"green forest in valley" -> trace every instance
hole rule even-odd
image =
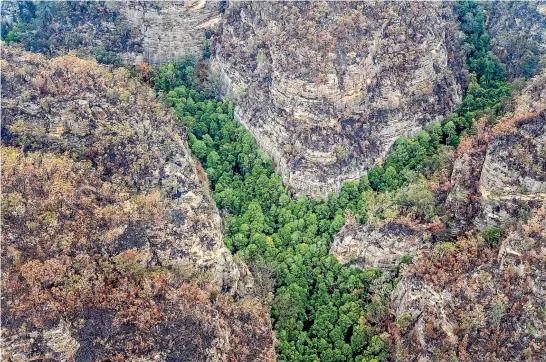
[[[462,3],[457,9],[467,48],[467,64],[472,74],[460,109],[441,124],[435,124],[412,138],[399,138],[383,165],[375,167],[358,182],[346,182],[339,195],[331,195],[326,199],[312,199],[305,196],[293,197],[275,172],[271,159],[259,149],[251,134],[233,117],[233,104],[209,97],[198,91],[199,81],[195,64],[190,62],[163,65],[157,69],[151,69],[149,75],[155,88],[172,108],[189,134],[191,150],[204,167],[216,204],[227,216],[226,246],[248,263],[266,288],[274,284],[275,296],[271,304],[271,313],[279,341],[278,354],[279,361],[386,361],[385,341],[381,339],[382,324],[388,322],[386,292],[391,291],[397,276],[382,277],[379,270],[362,270],[341,265],[329,253],[329,245],[344,223],[365,223],[369,220],[381,220],[397,215],[401,208],[410,209],[422,220],[441,223],[443,219],[442,208],[436,205],[428,180],[446,165],[447,155],[453,151],[464,134],[472,131],[475,119],[486,116],[493,122],[503,111],[504,101],[510,97],[511,85],[506,82],[504,66],[489,50],[489,38],[484,28],[484,14],[476,3]],[[400,262],[409,264],[411,258],[405,257]]]
[[[391,293],[400,279],[404,266],[413,263],[409,255],[402,256],[394,272],[383,272],[378,269],[362,269],[340,264],[330,252],[330,245],[343,226],[378,223],[403,217],[409,223],[420,224],[429,229],[445,230],[448,218],[444,209],[445,193],[439,198],[438,186],[452,169],[456,150],[466,138],[478,133],[478,121],[491,127],[512,108],[513,94],[523,87],[524,80],[538,72],[538,58],[530,57],[518,68],[519,80],[510,82],[506,67],[490,49],[490,38],[487,32],[487,10],[476,2],[458,2],[454,9],[464,40],[463,50],[468,73],[461,105],[439,123],[432,124],[413,137],[398,137],[385,160],[372,168],[360,180],[344,183],[339,193],[322,198],[295,195],[282,181],[271,158],[259,148],[253,136],[234,116],[235,103],[219,99],[207,84],[206,60],[211,56],[210,37],[205,40],[203,59],[152,66],[147,64],[122,70],[139,86],[146,84],[155,89],[144,88],[153,97],[168,105],[176,117],[180,133],[187,135],[200,179],[208,183],[207,195],[211,194],[222,216],[224,243],[237,261],[242,260],[248,266],[255,281],[255,296],[269,308],[276,339],[276,357],[279,361],[324,362],[380,362],[392,360],[392,339],[387,332],[391,326],[402,324],[389,311]],[[3,25],[2,36],[7,45],[22,44],[28,50],[56,56],[56,49],[70,51],[81,48],[77,56],[89,56],[109,65],[109,71],[119,71],[121,49],[126,53],[141,51],[142,44],[132,41],[131,27],[119,25],[111,37],[116,43],[108,45],[87,44],[86,38],[70,37],[70,30],[87,22],[86,14],[107,14],[108,7],[103,3],[68,2],[58,5],[30,3],[20,4],[21,21],[9,28]],[[485,227],[479,230],[480,242],[486,241],[484,250],[490,251],[499,243],[505,230],[497,227]],[[212,305],[220,291],[205,291],[198,296]],[[58,30],[45,26],[55,11],[62,20]],[[92,17],[93,26],[110,35],[102,17]],[[224,298],[227,306],[236,299],[229,295]],[[117,16],[107,20],[113,24],[121,23]],[[220,248],[231,258],[218,237]],[[189,163],[193,172],[193,160],[188,156]]]

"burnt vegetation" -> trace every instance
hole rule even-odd
[[[21,354],[34,359],[117,360],[122,361],[158,355],[167,360],[186,358],[193,360],[227,359],[232,361],[272,359],[273,338],[265,308],[252,300],[234,301],[230,294],[216,293],[216,286],[204,277],[206,267],[193,266],[193,275],[184,275],[160,256],[167,252],[171,259],[190,257],[176,252],[178,243],[194,236],[217,240],[213,234],[205,235],[211,225],[200,218],[209,218],[212,212],[206,201],[196,206],[197,215],[185,206],[177,208],[175,193],[202,192],[202,184],[190,176],[196,172],[185,144],[177,135],[172,117],[155,99],[153,92],[131,78],[127,71],[100,66],[96,63],[68,56],[49,60],[42,56],[3,46],[2,70],[2,291],[6,297],[2,299],[3,355],[9,359]],[[186,178],[173,183],[165,169],[178,165]],[[175,221],[170,212],[177,212],[182,215]]]
[[[259,149],[252,135],[234,118],[234,104],[214,98],[203,84],[207,77],[203,63],[187,62],[151,67],[145,64],[131,69],[108,67],[69,56],[51,59],[4,46],[2,64],[2,238],[2,287],[4,292],[2,322],[7,330],[8,358],[22,351],[31,359],[121,360],[158,356],[167,361],[198,360],[363,361],[410,360],[422,352],[435,360],[514,360],[523,355],[534,361],[544,350],[544,305],[533,288],[543,282],[544,209],[539,199],[528,203],[518,225],[488,227],[478,232],[471,221],[482,213],[480,175],[489,144],[517,137],[528,150],[534,145],[527,134],[516,134],[516,128],[544,122],[544,114],[531,113],[502,118],[515,107],[510,100],[517,88],[506,77],[534,75],[539,69],[534,52],[517,68],[508,68],[491,52],[484,7],[474,2],[462,2],[455,7],[465,38],[466,64],[471,76],[460,108],[441,123],[433,125],[412,138],[398,138],[386,160],[358,181],[345,183],[339,194],[317,199],[292,195],[275,172],[271,158]],[[102,54],[82,38],[67,39],[87,21],[77,16],[63,20],[67,14],[101,13],[92,20],[98,27],[104,18],[116,25],[117,19],[102,2],[84,10],[82,3],[22,5],[23,21],[2,35],[8,43],[22,42],[28,49],[52,54],[78,48],[106,63],[119,63],[113,51],[138,49],[127,30],[122,28],[121,43],[109,44]],[[436,245],[412,266],[410,256],[403,256],[392,274],[341,265],[329,252],[331,242],[343,225],[373,223],[396,225],[402,219],[404,227],[395,232],[402,234],[419,224],[432,233]],[[161,256],[191,258],[188,245],[178,246],[177,241],[196,236],[202,249],[215,250],[218,234],[200,233],[210,227],[210,202],[206,194],[193,209],[181,204],[188,191],[205,194],[209,191],[223,217],[225,246],[252,271],[260,303],[254,299],[233,300],[229,284],[218,288],[206,277],[213,264],[184,273]],[[429,286],[437,293],[448,291],[453,302],[444,310],[425,309],[419,316],[428,345],[425,353],[411,315],[402,314],[395,321],[389,309],[390,295],[403,274]],[[531,176],[544,175],[544,155],[534,151],[529,160],[520,148],[504,156],[520,169],[533,164]],[[366,124],[346,119],[341,127],[359,136],[369,134]],[[313,34],[312,47],[334,48],[341,46],[320,34]],[[35,31],[42,23],[59,20],[60,34]],[[61,333],[66,343],[61,347],[51,348],[50,333]],[[507,245],[526,246],[517,258],[502,248]],[[439,321],[442,311],[454,322],[448,328]],[[342,26],[356,26],[358,18],[348,17]],[[513,327],[513,321],[534,321],[527,326]],[[456,181],[462,192],[457,196],[452,189]],[[363,151],[374,146],[373,142],[359,145]],[[291,31],[305,34],[305,24]],[[196,163],[187,152],[185,135]],[[467,165],[455,173],[457,162]],[[340,159],[349,151],[339,148]]]

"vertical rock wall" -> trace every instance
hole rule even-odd
[[[126,54],[123,60],[127,63],[138,63],[143,61],[153,64],[157,64],[176,61],[188,57],[200,57],[203,52],[206,31],[212,28],[221,21],[220,10],[220,3],[215,1],[195,0],[191,1],[132,1],[114,2],[110,5],[119,11],[133,29],[140,35],[143,48],[143,54]]]
[[[2,242],[1,265],[2,297],[1,332],[2,356],[8,361],[182,361],[273,361],[275,357],[273,335],[267,309],[251,297],[254,282],[246,265],[232,256],[223,243],[220,217],[209,194],[204,171],[193,159],[185,137],[170,111],[156,99],[153,91],[132,77],[126,69],[106,66],[71,56],[51,58],[9,47],[2,47],[2,163]],[[234,302],[236,295],[249,298]]]
[[[284,181],[297,192],[316,196],[338,191],[343,181],[360,177],[375,163],[384,158],[393,142],[400,136],[411,136],[431,122],[437,122],[457,107],[461,100],[462,58],[459,52],[461,38],[450,7],[435,3],[402,3],[368,2],[364,3],[310,2],[285,3],[275,2],[238,2],[230,4],[224,16],[223,30],[215,47],[216,52],[212,66],[225,85],[224,94],[236,102],[236,115],[254,135],[262,148],[271,154]]]
[[[472,228],[503,227],[522,219],[546,199],[546,72],[542,73],[532,79],[516,100],[515,111],[500,120],[498,125],[489,132],[478,131],[478,135],[465,141],[459,148],[459,155],[455,163],[451,179],[452,188],[445,204],[452,230],[461,231]]]
[[[25,2],[3,1],[1,7],[1,21],[3,37],[20,22],[28,23],[18,29],[19,39],[27,50],[55,55],[76,51],[78,55],[96,57],[100,62],[107,63],[139,64],[143,62],[157,64],[171,62],[186,58],[199,58],[203,53],[207,31],[213,29],[221,20],[221,3],[216,1],[197,0],[187,1],[122,1]]]

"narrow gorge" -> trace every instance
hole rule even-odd
[[[280,361],[331,362],[546,361],[546,252],[546,2],[521,2],[253,1],[81,1],[1,1],[1,136],[2,140],[1,223],[1,360],[12,361]]]

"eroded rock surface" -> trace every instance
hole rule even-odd
[[[89,161],[102,172],[101,180],[117,184],[129,198],[134,192],[152,195],[158,191],[158,202],[165,204],[166,211],[161,221],[148,229],[129,219],[103,228],[100,232],[115,240],[110,246],[112,251],[120,252],[133,247],[153,249],[159,262],[183,269],[205,269],[211,276],[211,280],[220,287],[230,288],[231,278],[236,285],[241,275],[222,239],[220,218],[202,178],[201,180],[184,135],[180,133],[172,116],[155,98],[153,91],[131,80],[127,70],[102,68],[91,62],[72,57],[61,57],[46,63],[43,57],[6,48],[4,59],[2,110],[4,145],[21,145],[30,151],[63,152],[79,161]],[[89,194],[99,193],[94,184],[86,189]]]
[[[361,177],[373,164],[384,157],[395,140],[401,136],[411,136],[431,122],[437,122],[457,107],[461,100],[462,58],[460,52],[461,38],[450,7],[438,3],[332,2],[263,3],[249,2],[230,3],[226,11],[222,32],[216,45],[212,67],[225,85],[224,93],[236,100],[236,115],[255,136],[260,146],[272,156],[284,181],[296,192],[313,195],[325,195],[339,190],[342,181]]]
[[[10,360],[136,360],[170,360],[213,361],[238,359],[252,361],[270,360],[274,358],[273,336],[267,310],[249,297],[253,288],[253,279],[245,265],[235,261],[223,243],[220,218],[208,193],[205,174],[192,158],[184,135],[167,109],[157,101],[153,91],[131,77],[125,69],[100,66],[96,63],[68,56],[48,60],[43,56],[2,46],[2,320],[3,356]],[[244,302],[234,302],[230,295],[250,298]]]
[[[330,251],[340,263],[354,265],[364,269],[369,268],[379,268],[386,271],[391,271],[400,263],[402,256],[413,256],[422,249],[430,246],[431,242],[431,235],[424,226],[415,226],[398,222],[392,221],[381,224],[346,225],[336,234],[334,242],[331,246]]]
[[[513,227],[501,243],[500,248],[491,248],[474,236],[468,236],[459,240],[450,251],[438,249],[414,265],[397,285],[392,295],[392,307],[398,329],[395,334],[397,343],[392,358],[397,361],[505,361],[542,360],[546,351],[546,326],[543,311],[546,306],[546,269],[546,222],[544,204],[541,209],[535,210],[525,224]]]
[[[481,229],[493,226],[501,227],[523,218],[546,198],[546,73],[543,73],[530,81],[516,101],[515,111],[504,118],[490,131],[479,131],[477,136],[464,141],[460,148],[452,175],[452,188],[446,203],[451,226],[455,230],[467,230],[474,227]]]
[[[198,0],[188,1],[118,1],[92,2],[88,1],[54,2],[47,3],[2,1],[2,30],[7,33],[20,21],[31,24],[31,29],[23,30],[19,40],[24,43],[27,50],[36,51],[52,55],[57,55],[75,51],[81,56],[96,57],[100,62],[109,63],[137,64],[142,63],[160,64],[182,60],[188,58],[198,58],[203,54],[206,38],[206,32],[214,29],[221,19],[221,3],[216,1]]]
[[[461,234],[456,241],[436,245],[408,271],[398,284],[392,295],[392,308],[396,321],[394,358],[398,361],[434,361],[438,360],[481,361],[505,361],[542,360],[546,354],[546,329],[543,311],[546,305],[546,200],[545,127],[546,73],[532,79],[517,99],[514,112],[501,119],[495,127],[487,131],[484,122],[478,123],[475,136],[464,139],[458,149],[459,155],[452,174],[452,187],[446,203],[449,218],[448,225],[453,234]],[[503,231],[499,234],[500,245],[489,245],[480,230],[496,227]]]
[[[138,63],[143,61],[153,64],[159,64],[178,61],[187,58],[200,58],[204,50],[206,36],[205,32],[212,29],[221,21],[220,2],[204,0],[193,0],[191,1],[134,1],[114,2],[110,5],[119,11],[122,16],[126,19],[131,28],[137,30],[143,49],[143,54],[125,54],[125,63]]]

